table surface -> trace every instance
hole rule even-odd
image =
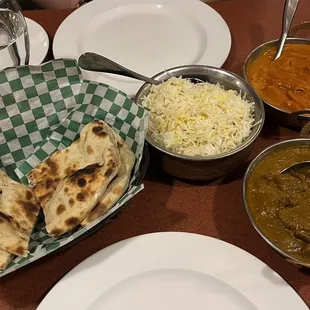
[[[0,309],[4,310],[13,309],[35,309],[48,292],[69,270],[88,257],[99,250],[111,244],[126,238],[151,232],[166,231],[181,231],[198,233],[218,238],[233,244],[251,253],[266,263],[283,277],[300,295],[310,307],[310,282],[309,275],[289,264],[263,241],[253,228],[248,218],[243,205],[241,194],[242,177],[249,162],[228,176],[208,184],[194,184],[178,181],[152,168],[152,162],[144,183],[146,188],[133,199],[128,207],[124,209],[118,218],[95,234],[64,251],[39,260],[34,263],[0,279]],[[224,67],[241,75],[243,62],[248,53],[255,47],[265,41],[276,38],[280,34],[282,11],[284,0],[230,0],[232,1],[216,2],[209,4],[220,13],[229,25],[232,36],[232,49]],[[46,30],[52,40],[59,25],[73,10],[58,10],[54,11],[27,11],[25,15],[41,24]],[[256,143],[251,159],[266,147],[280,140],[296,137],[299,133],[280,127],[266,124],[261,135]],[[295,24],[310,18],[310,3],[306,0],[301,0],[295,19]],[[51,50],[47,59],[52,59]]]

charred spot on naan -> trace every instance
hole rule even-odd
[[[56,188],[58,184],[60,179],[59,178],[51,179],[53,178],[49,178],[37,184],[33,187],[33,191],[37,199],[42,206],[44,205],[47,200],[51,197]]]
[[[83,169],[78,170],[71,174],[68,178],[69,181],[74,184],[75,183],[81,188],[85,187],[87,184],[92,182],[92,180],[96,179],[96,172],[102,167],[98,164],[94,164],[88,166]]]
[[[63,234],[64,232],[64,230],[57,228],[53,229],[50,231],[51,236],[52,235],[55,236],[59,236]]]
[[[27,253],[23,247],[17,247],[14,252],[18,255],[21,256],[25,256]]]
[[[85,192],[81,192],[77,194],[76,199],[80,202],[81,202],[85,201],[88,195],[88,193],[84,191]]]
[[[69,201],[70,206],[73,206],[75,202],[73,198],[70,198]]]
[[[24,201],[18,201],[18,204],[22,207],[23,211],[23,212],[30,221],[34,221],[36,218],[40,210],[40,205],[34,202]]]
[[[57,208],[56,212],[58,216],[59,215],[62,214],[66,209],[66,207],[62,204],[60,204]]]
[[[4,214],[3,212],[0,212],[0,218],[2,218],[2,219],[7,221],[10,222],[12,222],[10,221],[14,218],[12,216]]]
[[[80,224],[80,222],[79,218],[75,217],[70,217],[72,218],[68,218],[65,222],[66,225],[70,227],[74,227]]]
[[[86,149],[88,154],[91,155],[95,152],[94,151],[92,147],[88,145]]]
[[[115,170],[116,166],[116,164],[114,160],[109,160],[108,164],[107,166],[109,167],[106,171],[104,175],[105,177],[109,178]]]
[[[68,193],[69,190],[68,187],[65,187],[64,190],[65,193]]]
[[[58,164],[51,159],[51,157],[46,160],[46,164],[49,166],[50,170],[50,172],[54,175],[56,175],[58,171]]]
[[[45,180],[45,188],[48,189],[52,187],[54,183],[53,179],[49,178]]]
[[[92,132],[97,136],[101,138],[104,138],[108,136],[108,133],[104,131],[104,127],[103,126],[99,126],[99,125],[97,126],[92,128]]]
[[[93,164],[81,169],[80,169],[71,174],[69,177],[70,180],[74,181],[81,177],[88,175],[90,175],[94,173],[99,169],[102,167],[98,164]]]
[[[34,191],[37,196],[42,190],[45,194],[47,190],[55,190],[60,180],[61,179],[57,178],[54,179],[50,177],[45,180],[39,183],[34,186]]]
[[[33,196],[31,191],[27,190],[26,193],[26,199],[28,200],[32,200]]]
[[[114,171],[113,167],[109,168],[108,168],[104,175],[105,175],[105,177],[109,178],[112,174]]]
[[[85,187],[87,183],[87,181],[83,178],[79,178],[77,182],[78,186],[81,187]]]

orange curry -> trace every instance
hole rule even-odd
[[[247,76],[250,83],[256,90],[263,100],[285,111],[292,112],[310,108],[310,45],[302,44],[289,44],[284,47],[282,55],[278,60],[274,61],[276,50],[275,48],[269,49],[250,64],[247,70]]]

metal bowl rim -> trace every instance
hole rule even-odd
[[[261,44],[255,48],[249,53],[244,62],[243,67],[243,75],[245,80],[254,88],[254,86],[252,86],[248,80],[246,73],[246,68],[249,61],[254,53],[258,50],[269,44],[272,44],[278,41],[276,38],[275,40],[271,40]],[[269,106],[270,107],[280,112],[290,115],[291,112],[286,111],[279,108],[267,101],[261,98],[263,102]],[[308,42],[309,42],[310,45],[310,39],[302,38],[287,38],[287,41],[291,41]],[[297,116],[301,118],[309,121],[310,120],[310,116],[306,116],[302,115],[301,116]]]
[[[245,142],[245,141],[236,148],[228,152],[216,155],[210,156],[190,156],[178,154],[167,150],[163,148],[159,145],[152,139],[150,139],[147,135],[146,139],[147,143],[148,143],[158,150],[172,157],[184,160],[197,162],[202,161],[212,161],[228,157],[237,154],[246,148],[254,142],[259,135],[261,131],[264,124],[265,118],[265,112],[263,103],[261,99],[258,95],[253,87],[244,79],[236,74],[224,69],[206,65],[183,65],[181,66],[173,67],[162,71],[158,73],[151,78],[158,79],[162,75],[166,73],[167,74],[172,71],[178,71],[184,69],[210,69],[213,71],[222,72],[228,75],[241,82],[245,83],[250,92],[252,91],[254,96],[257,100],[253,103],[258,103],[261,108],[261,122],[256,125],[252,130],[255,130],[254,134],[249,140]],[[139,97],[141,96],[141,92],[150,84],[144,83],[140,88],[137,93],[134,100],[136,102]]]
[[[242,196],[245,209],[248,216],[252,225],[257,232],[264,241],[268,243],[271,247],[283,256],[288,258],[297,264],[304,264],[305,262],[296,258],[285,252],[279,248],[271,241],[267,238],[258,226],[253,218],[248,206],[246,196],[246,188],[249,178],[255,169],[256,168],[252,168],[255,163],[259,164],[268,154],[273,149],[281,145],[290,144],[293,142],[297,143],[300,142],[310,142],[310,138],[297,138],[281,141],[266,148],[261,152],[252,160],[247,169],[244,175],[242,185]]]

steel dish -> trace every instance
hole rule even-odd
[[[154,76],[153,79],[164,81],[168,79],[172,76],[187,78],[197,78],[213,84],[218,83],[226,89],[232,89],[244,94],[247,100],[255,103],[255,122],[257,125],[253,127],[252,131],[248,138],[237,148],[229,152],[217,156],[199,157],[186,156],[170,152],[159,145],[148,136],[147,141],[150,146],[150,150],[151,156],[162,170],[178,178],[192,180],[210,180],[218,178],[230,172],[246,161],[252,150],[254,141],[258,136],[262,129],[265,117],[265,113],[263,103],[252,87],[244,80],[235,74],[222,69],[208,66],[198,65],[190,65],[172,68],[164,71]],[[138,92],[135,98],[135,102],[139,104],[143,104],[143,98],[150,92],[151,84],[144,84]]]
[[[263,100],[265,104],[266,113],[267,117],[282,125],[299,129],[303,127],[306,123],[310,121],[310,116],[306,116],[301,114],[310,114],[310,110],[304,110],[291,113],[283,110],[275,106],[270,102]],[[278,46],[278,40],[273,40],[262,44],[254,49],[247,57],[244,63],[243,70],[243,74],[245,78],[248,82],[247,72],[249,67],[259,56],[270,48]],[[294,43],[310,45],[310,39],[298,38],[293,38],[301,30],[310,29],[310,22],[305,22],[297,26],[293,27],[289,34],[291,38],[287,38],[286,43],[290,44]]]
[[[291,263],[301,266],[305,267],[310,268],[310,264],[308,264],[298,259],[283,251],[273,242],[266,237],[257,224],[254,217],[252,216],[251,212],[247,203],[247,199],[246,195],[248,182],[251,175],[255,169],[258,165],[260,163],[270,154],[277,150],[290,146],[299,145],[306,145],[310,147],[310,140],[308,137],[310,130],[310,122],[303,127],[299,138],[282,141],[273,145],[268,147],[253,159],[248,168],[243,179],[242,192],[244,205],[247,213],[252,224],[255,229],[259,234],[272,248],[285,257]]]

